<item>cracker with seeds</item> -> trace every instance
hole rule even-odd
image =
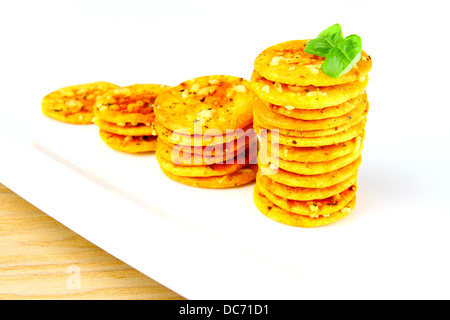
[[[94,105],[99,98],[106,92],[112,89],[119,88],[117,85],[106,82],[95,82],[83,84],[68,86],[57,90],[48,94],[43,98],[41,108],[44,115],[59,121],[74,124],[78,124],[82,125],[87,124],[92,124],[92,120],[94,117]]]

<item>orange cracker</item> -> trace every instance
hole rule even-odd
[[[290,226],[309,228],[324,226],[334,223],[342,219],[352,212],[356,203],[356,196],[342,209],[326,217],[322,216],[315,218],[292,213],[279,207],[274,204],[262,194],[257,186],[255,186],[253,197],[255,204],[259,211],[271,219]]]
[[[48,94],[43,98],[41,107],[43,114],[56,120],[73,124],[92,124],[92,119],[94,116],[93,106],[99,97],[109,90],[120,87],[114,84],[106,82],[95,82],[91,83],[70,86],[62,88]]]

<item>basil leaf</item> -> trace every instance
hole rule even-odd
[[[343,40],[344,40],[342,29],[340,25],[336,24],[326,29],[319,34],[317,38],[322,38],[326,39],[331,42],[334,46],[336,46]]]
[[[331,49],[339,44],[343,39],[343,35],[341,27],[338,23],[321,32],[316,39],[313,39],[308,42],[303,50],[307,53],[313,54],[318,56],[325,57]]]
[[[331,49],[327,55],[323,64],[321,68],[323,72],[331,77],[336,78],[350,71],[354,64],[358,62],[361,58],[362,42],[360,37],[356,35],[351,35],[344,39],[338,46]]]
[[[322,57],[325,57],[334,46],[327,39],[321,38],[316,38],[318,39],[313,39],[308,41],[304,49],[304,52]]]
[[[304,48],[304,52],[326,58],[320,69],[330,77],[336,78],[350,71],[351,69],[361,58],[362,42],[360,37],[356,35],[350,35],[344,39],[342,29],[338,23],[321,32],[316,39],[309,40]]]
[[[354,59],[358,54],[361,54],[362,46],[362,41],[360,37],[356,35],[350,35],[345,38],[343,42],[341,42],[338,46],[350,59]],[[356,62],[360,61],[358,59]]]

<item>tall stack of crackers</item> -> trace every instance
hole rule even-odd
[[[128,153],[137,153],[154,152],[156,149],[157,134],[155,128],[154,102],[158,95],[170,88],[166,85],[154,84],[136,84],[129,86],[116,88],[106,92],[97,100],[94,106],[94,117],[93,121],[99,128],[99,133],[102,140],[110,147],[116,150]]]
[[[256,136],[252,127],[254,105],[261,103],[251,88],[250,82],[241,78],[224,75],[211,75],[188,80],[159,95],[155,102],[156,130],[158,137],[157,142],[156,157],[162,171],[169,178],[180,183],[194,187],[219,189],[237,187],[247,184],[255,180],[257,171],[256,157],[257,155]]]
[[[347,216],[355,208],[357,180],[361,157],[367,113],[369,108],[366,92],[368,81],[368,74],[372,66],[371,58],[363,50],[359,62],[347,73],[337,78],[330,77],[321,71],[321,65],[325,59],[303,52],[308,40],[295,40],[274,45],[261,52],[255,60],[251,82],[253,90],[264,103],[254,108],[254,127],[261,139],[261,148],[258,155],[259,168],[254,191],[254,202],[258,209],[267,216],[284,224],[301,227],[316,227],[333,223]]]

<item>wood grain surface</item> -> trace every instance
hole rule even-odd
[[[15,194],[0,183],[0,300],[51,300],[55,299],[76,300],[87,299],[98,300],[103,299],[110,300],[114,299],[153,300],[176,300],[184,298],[134,269],[94,245],[47,215]]]

